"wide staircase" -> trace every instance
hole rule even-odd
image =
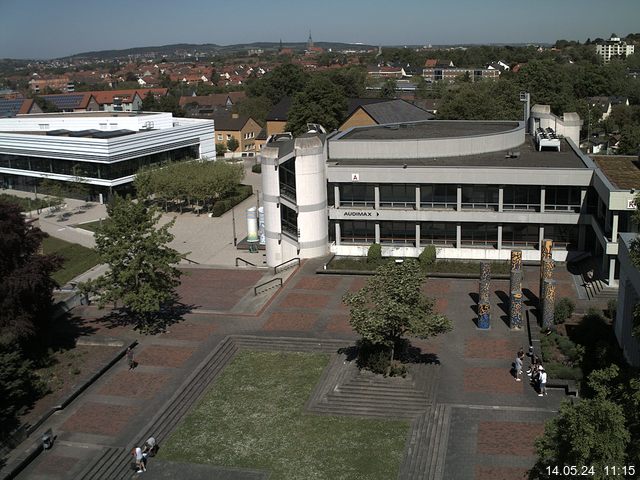
[[[605,300],[617,298],[618,289],[614,287],[609,287],[603,280],[604,277],[599,264],[590,254],[570,263],[571,270],[580,277],[581,283],[585,291],[588,300]]]

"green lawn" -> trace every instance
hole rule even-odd
[[[271,480],[313,479],[340,480],[352,479],[387,480],[397,477],[409,428],[409,421],[363,419],[307,414],[303,413],[303,406],[317,382],[329,359],[328,355],[278,352],[252,352],[244,351],[239,353],[220,378],[167,441],[161,445],[159,457],[169,460],[265,470],[271,471]]]
[[[61,268],[52,275],[53,279],[61,285],[63,285],[80,274],[88,270],[99,263],[99,256],[95,250],[50,236],[43,240],[43,252],[46,254],[56,254],[64,258],[64,262]]]

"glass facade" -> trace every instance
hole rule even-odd
[[[539,186],[520,186],[508,185],[503,187],[503,210],[519,210],[540,211],[540,192],[541,190]]]
[[[539,245],[539,225],[523,224],[504,224],[502,228],[502,246],[504,247],[537,248]]]
[[[420,222],[420,241],[421,245],[427,245],[431,244],[439,246],[452,247],[456,247],[456,236],[457,228],[455,223],[433,222]]]
[[[296,191],[295,168],[295,157],[294,157],[279,165],[278,169],[280,188],[280,192],[282,196],[294,201],[296,200]]]
[[[383,244],[392,245],[415,246],[416,234],[416,226],[415,222],[391,221],[380,222],[380,243]]]
[[[408,184],[389,184],[379,186],[380,196],[380,207],[410,207],[415,208],[416,202],[416,185]]]
[[[340,221],[340,233],[341,237],[340,239],[342,243],[361,244],[371,244],[375,242],[375,222],[367,221]]]
[[[463,223],[461,229],[461,242],[462,246],[497,246],[498,240],[498,224],[480,223]]]
[[[420,185],[420,204],[421,208],[456,208],[457,204],[457,185]]]
[[[544,225],[544,237],[552,239],[554,242],[554,247],[565,248],[568,250],[576,250],[578,245],[578,237],[579,227],[576,225]]]
[[[133,175],[142,167],[157,167],[169,162],[180,161],[188,159],[194,159],[199,157],[199,146],[195,145],[152,154],[112,163],[98,163],[74,160],[65,160],[42,157],[23,156],[0,153],[0,167],[56,174],[79,176],[83,178],[113,180]]]
[[[580,211],[580,201],[581,191],[579,187],[546,187],[545,192],[545,211],[565,211],[579,213]]]
[[[375,205],[375,186],[372,184],[340,184],[340,206],[364,206],[373,208]]]
[[[480,185],[466,186],[466,185],[462,187],[462,209],[469,209],[498,210],[499,194],[499,190],[498,186],[488,186]]]
[[[295,211],[283,204],[280,204],[281,224],[283,233],[297,240],[299,236],[297,220],[297,214]]]

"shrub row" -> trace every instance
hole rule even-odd
[[[226,212],[252,195],[253,191],[252,186],[248,185],[239,185],[236,189],[235,193],[231,196],[225,199],[221,199],[216,201],[213,206],[212,210],[212,214],[214,217],[218,217],[222,215]]]

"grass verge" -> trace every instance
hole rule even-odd
[[[328,361],[328,355],[297,353],[244,351],[239,353],[220,378],[161,448],[159,456],[167,460],[266,470],[271,472],[271,480],[316,479],[388,479],[397,477],[409,428],[409,421],[366,419],[304,414],[304,405]]]
[[[62,257],[64,262],[61,268],[52,275],[53,279],[61,285],[63,285],[77,276],[93,267],[99,263],[99,258],[98,254],[95,250],[50,236],[44,239],[42,245],[44,254],[56,254]]]
[[[50,202],[46,201],[42,198],[35,199],[31,198],[20,197],[8,194],[0,194],[0,200],[13,204],[18,205],[21,211],[26,212],[44,208],[49,206]]]

